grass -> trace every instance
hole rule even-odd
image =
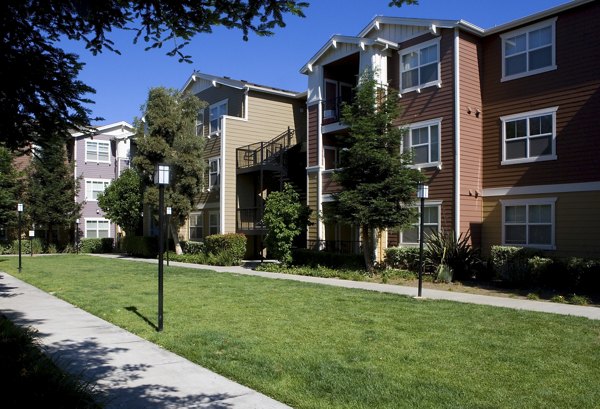
[[[102,407],[94,401],[95,393],[90,386],[59,370],[53,362],[41,352],[40,347],[36,339],[36,335],[32,330],[18,327],[0,314],[0,360],[2,364],[0,374],[0,381],[2,385],[2,394],[1,398],[3,407],[8,408],[44,407],[51,408],[86,408],[93,409]]]
[[[600,400],[600,322],[580,318],[431,300],[419,300],[395,295],[172,267],[165,267],[165,331],[159,334],[143,318],[156,322],[156,266],[143,263],[70,255],[27,259],[21,274],[16,272],[16,258],[0,258],[0,270],[8,272],[199,364],[297,408],[534,408],[543,407],[594,408]]]

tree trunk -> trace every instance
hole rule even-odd
[[[170,224],[171,238],[173,239],[175,251],[176,254],[179,255],[183,254],[180,241],[179,242],[178,231],[178,226],[173,221],[174,217],[173,219],[172,217],[169,223]]]
[[[369,225],[361,225],[361,231],[363,254],[367,271],[370,275],[373,274],[374,268],[372,246],[372,240],[371,229]]]

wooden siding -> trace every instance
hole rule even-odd
[[[315,104],[308,107],[308,121],[307,144],[307,166],[318,166],[318,140],[319,136],[318,131],[318,113],[319,105]]]
[[[483,125],[484,145],[483,154],[484,188],[595,181],[600,180],[600,167],[596,164],[600,153],[600,140],[597,136],[600,120],[600,42],[596,40],[597,23],[600,19],[600,2],[594,2],[567,11],[559,15],[556,21],[556,70],[509,81],[501,82],[502,68],[501,40],[498,34],[484,40],[483,100],[485,108]],[[519,113],[558,106],[556,117],[557,130],[556,152],[558,159],[544,162],[506,165],[500,165],[502,152],[501,116]]]
[[[369,32],[366,37],[374,39],[381,38],[398,43],[404,42],[410,39],[421,35],[428,32],[428,28],[423,26],[402,25],[394,24],[381,24],[379,30],[374,29]]]
[[[483,231],[482,251],[484,255],[489,255],[491,245],[502,245],[502,206],[499,200],[541,198],[548,197],[557,198],[555,205],[555,230],[556,250],[546,252],[550,255],[561,257],[570,256],[600,258],[600,237],[598,233],[600,229],[600,219],[597,212],[600,207],[600,192],[578,192],[576,193],[565,193],[555,194],[494,197],[484,198],[483,213],[484,218]]]
[[[460,105],[459,109],[460,115],[460,232],[470,232],[473,244],[479,247],[481,238],[482,208],[482,201],[481,197],[483,176],[482,167],[482,115],[477,113],[482,111],[481,77],[480,73],[481,61],[481,44],[479,39],[469,34],[460,33],[459,41],[460,75]]]
[[[312,210],[310,220],[312,224],[308,226],[307,231],[307,239],[313,241],[318,239],[317,234],[317,222],[318,224],[317,216],[319,211],[318,206],[318,176],[315,172],[307,176],[307,206]]]
[[[322,177],[323,188],[322,191],[323,194],[329,194],[338,192],[342,190],[342,189],[338,182],[334,181],[333,178],[333,173],[331,172],[323,172]]]
[[[222,194],[224,194],[224,221],[223,232],[230,233],[236,231],[237,204],[238,202],[236,184],[236,149],[252,143],[271,140],[288,129],[305,122],[304,113],[304,102],[300,100],[292,100],[292,99],[264,93],[250,92],[248,98],[248,120],[239,120],[231,118],[226,118],[225,131],[225,140],[226,148],[224,164],[225,172],[224,181],[222,176]]]
[[[423,88],[420,93],[414,91],[403,94],[400,103],[403,111],[396,125],[400,126],[443,117],[441,124],[441,155],[442,169],[432,168],[423,168],[423,172],[430,187],[429,194],[429,200],[443,200],[441,225],[444,230],[453,230],[454,161],[454,82],[453,78],[454,64],[453,30],[441,30],[440,54],[441,70],[441,89],[435,86]],[[403,49],[431,39],[433,35],[427,34],[402,44]],[[398,84],[400,71],[389,72],[390,78]],[[393,58],[400,59],[397,52]]]

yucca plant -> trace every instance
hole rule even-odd
[[[469,233],[463,234],[462,232],[457,239],[453,231],[446,232],[435,232],[428,236],[427,245],[427,262],[432,265],[437,272],[440,266],[448,266],[452,271],[453,279],[460,280],[471,279],[476,270],[481,264],[481,260],[479,256],[479,250],[472,247],[470,243],[471,238]],[[442,268],[442,273],[447,274],[446,268]]]

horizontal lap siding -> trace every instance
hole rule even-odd
[[[339,183],[333,180],[333,173],[323,173],[322,176],[323,190],[322,188],[323,194],[327,194],[336,193],[342,190],[342,189]]]
[[[318,153],[317,155],[318,147],[318,109],[319,105],[311,105],[308,109],[308,122],[307,145],[307,152],[308,156],[307,161],[308,166],[318,166]]]
[[[316,173],[310,173],[307,178],[307,203],[308,207],[312,210],[310,218],[312,224],[307,228],[308,233],[307,238],[309,240],[317,240],[317,224],[318,222],[317,217],[319,209],[318,208],[318,203],[317,199],[318,195],[318,177]]]
[[[484,63],[484,104],[485,108],[483,125],[484,141],[484,188],[595,181],[600,180],[600,167],[595,163],[600,155],[600,139],[596,137],[600,124],[600,44],[596,39],[596,27],[600,17],[600,3],[594,2],[560,14],[556,22],[556,70],[505,82],[500,81],[502,71],[501,42],[499,35],[495,35],[485,40]],[[559,160],[534,163],[501,166],[502,143],[500,116],[558,106],[557,117],[557,135],[556,152]]]
[[[480,246],[482,215],[482,200],[480,196],[482,189],[482,114],[477,114],[477,110],[482,111],[482,103],[480,69],[481,61],[481,45],[479,39],[466,33],[460,33],[460,49],[459,53],[460,59],[460,149],[460,233],[470,232],[474,246]]]
[[[453,30],[441,30],[442,36],[440,46],[441,76],[442,88],[434,87],[423,88],[420,94],[413,91],[402,95],[400,102],[403,111],[397,125],[405,125],[442,117],[441,130],[441,153],[442,169],[440,170],[430,168],[422,170],[430,186],[429,195],[429,200],[443,200],[441,225],[444,230],[453,230],[454,161],[454,91],[453,68],[454,63]],[[400,45],[404,48],[429,40],[434,37],[426,35]],[[392,80],[396,82],[400,72],[389,73],[397,78]],[[398,53],[393,58],[399,58]]]
[[[225,196],[224,210],[223,208],[225,223],[223,230],[227,233],[236,232],[236,212],[237,208],[236,185],[236,149],[252,143],[271,140],[289,128],[294,128],[297,114],[303,107],[299,101],[267,94],[250,92],[248,99],[248,120],[226,119],[226,137],[225,172],[225,179],[222,189]]]

